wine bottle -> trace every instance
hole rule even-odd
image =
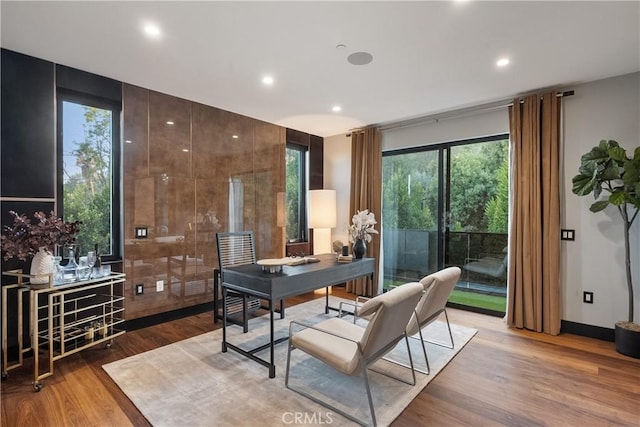
[[[99,247],[97,243],[94,245],[94,249],[96,256],[96,261],[94,267],[100,269],[101,267],[101,255],[99,251]]]

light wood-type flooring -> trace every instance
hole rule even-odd
[[[640,361],[617,354],[613,343],[566,334],[557,337],[507,328],[502,319],[450,308],[449,317],[453,323],[477,328],[479,332],[451,363],[433,380],[393,423],[392,427],[438,426],[616,426],[640,426]],[[148,422],[100,367],[104,364],[216,329],[211,313],[205,313],[129,332],[115,340],[111,348],[96,347],[68,357],[56,363],[54,375],[44,380],[44,388],[37,394],[31,386],[32,365],[30,358],[24,367],[11,371],[1,388],[2,426],[148,426]],[[321,295],[307,294],[287,301],[289,306]],[[347,296],[343,291],[334,288],[334,295]],[[215,414],[211,414],[212,425],[215,425]]]

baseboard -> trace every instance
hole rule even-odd
[[[131,331],[159,324],[202,313],[209,311],[213,312],[213,301],[205,303],[161,313],[134,319],[128,320],[124,322],[124,329],[127,331]]]
[[[447,302],[446,307],[449,307],[462,310],[483,314],[492,316],[497,317],[504,317],[506,313],[497,311],[476,307],[450,302]]]
[[[596,326],[561,320],[561,332],[598,339],[611,342],[615,342],[615,333],[614,329],[607,328]]]

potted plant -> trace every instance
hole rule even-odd
[[[630,238],[630,229],[640,210],[640,147],[635,148],[632,158],[628,156],[625,149],[619,146],[618,142],[611,140],[602,140],[598,145],[581,157],[581,163],[578,174],[572,180],[572,193],[582,196],[593,193],[596,200],[590,207],[591,212],[600,212],[610,205],[615,206],[622,217],[624,229],[625,264],[628,294],[628,315],[626,321],[618,321],[615,325],[615,334],[616,350],[621,353],[636,358],[640,358],[640,324],[634,322],[634,299],[631,269]]]
[[[80,221],[66,222],[59,218],[52,211],[48,217],[42,212],[37,212],[33,215],[36,220],[34,224],[24,215],[20,215],[13,211],[9,212],[14,218],[13,227],[5,226],[4,233],[0,236],[1,248],[4,253],[3,257],[5,261],[11,258],[16,258],[23,260],[33,256],[30,272],[35,277],[31,279],[31,283],[35,284],[48,283],[48,273],[53,272],[53,255],[56,245],[62,246],[74,242],[76,235],[79,231]]]

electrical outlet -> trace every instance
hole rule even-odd
[[[136,284],[135,289],[135,295],[142,295],[144,292],[144,288],[143,284]]]
[[[164,289],[164,281],[162,280],[157,280],[156,283],[156,292],[162,292]]]
[[[145,226],[136,226],[135,229],[135,238],[139,239],[148,237],[148,228]]]
[[[571,241],[575,241],[575,230],[571,229],[561,229],[561,240]]]
[[[583,303],[593,304],[593,300],[594,296],[593,292],[584,291],[583,294]]]

